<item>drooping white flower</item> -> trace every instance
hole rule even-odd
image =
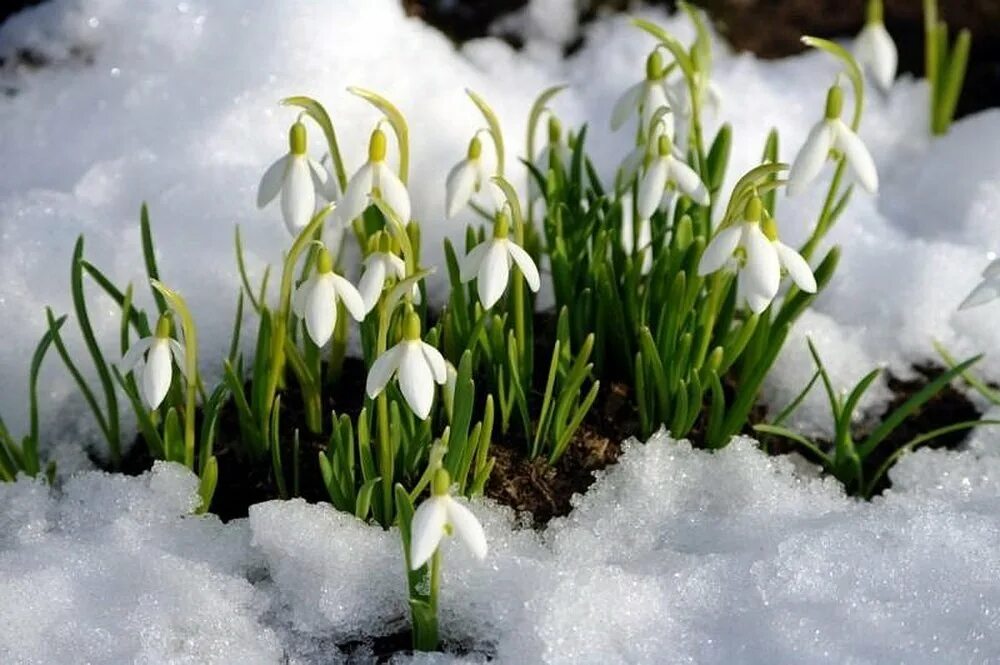
[[[477,278],[477,288],[480,300],[484,308],[489,309],[497,302],[506,290],[509,279],[512,262],[516,264],[531,290],[537,292],[540,287],[540,276],[536,265],[527,252],[509,238],[509,219],[505,211],[498,213],[494,228],[493,238],[474,247],[463,259],[460,266],[460,281],[467,282]]]
[[[411,209],[410,198],[406,187],[386,161],[387,141],[385,134],[380,128],[376,128],[371,135],[368,160],[351,178],[336,213],[342,223],[347,224],[362,214],[370,206],[372,193],[376,191],[399,218],[402,224],[407,224],[410,220]]]
[[[386,232],[380,231],[373,236],[371,243],[371,251],[363,262],[363,273],[358,285],[358,290],[362,298],[366,314],[371,311],[375,306],[387,282],[391,280],[402,281],[406,276],[406,267],[403,259],[398,256],[392,245],[392,238]],[[419,300],[419,290],[414,284],[414,294]]]
[[[651,160],[653,155],[658,149],[660,136],[668,135],[668,127],[662,118],[670,114],[665,114],[650,128],[649,140],[640,140],[634,149],[628,153],[619,166],[616,176],[616,187],[619,192],[630,188],[638,176],[646,160]]]
[[[490,175],[482,155],[482,143],[476,135],[470,142],[466,157],[452,168],[446,179],[446,217],[451,218],[466,206],[475,194],[481,192],[485,184],[487,193],[491,195],[493,206],[498,209],[500,203],[495,186],[489,181]]]
[[[883,92],[887,92],[891,87],[896,74],[898,62],[897,47],[883,24],[883,9],[881,0],[870,0],[868,4],[866,24],[856,38],[853,47],[853,53],[858,63],[867,69],[872,76],[876,84]]]
[[[692,168],[672,154],[672,143],[668,136],[662,134],[658,140],[657,150],[640,183],[637,202],[637,211],[641,219],[648,219],[656,210],[662,200],[668,184],[672,184],[681,192],[689,197],[699,205],[706,206],[711,202],[707,188]]]
[[[792,164],[787,184],[788,195],[795,195],[804,189],[820,172],[832,149],[842,152],[850,169],[858,183],[871,194],[878,190],[878,176],[873,159],[864,144],[854,131],[840,119],[843,102],[843,92],[839,85],[833,85],[828,92],[824,119],[814,126]]]
[[[419,505],[414,513],[410,528],[410,568],[415,571],[428,562],[437,550],[445,533],[451,533],[457,536],[477,558],[482,559],[487,555],[488,547],[484,531],[478,520],[471,511],[456,499],[450,495],[450,476],[445,469],[437,469],[432,482],[432,496]]]
[[[293,310],[305,323],[307,332],[315,344],[320,347],[324,346],[332,335],[336,325],[338,309],[338,302],[343,302],[348,313],[357,321],[363,320],[366,312],[362,297],[351,283],[333,271],[333,259],[326,247],[322,247],[319,251],[316,263],[316,272],[300,285],[293,297]]]
[[[307,225],[316,209],[316,197],[318,191],[325,199],[334,193],[332,189],[336,186],[327,169],[306,154],[307,139],[305,125],[297,121],[291,127],[289,133],[289,152],[274,162],[264,173],[259,184],[257,198],[257,206],[262,209],[280,194],[280,202],[283,219],[289,232],[294,236]]]
[[[640,269],[641,275],[648,275],[653,266],[651,243],[651,223],[648,217],[640,219],[638,229],[635,228],[634,219],[632,197],[631,193],[626,193],[621,198],[622,211],[621,244],[626,255],[642,254],[642,262]]]
[[[158,408],[169,390],[173,376],[173,365],[174,361],[181,369],[182,373],[186,372],[186,356],[184,348],[174,339],[170,337],[170,320],[164,315],[159,318],[154,335],[139,340],[131,345],[119,364],[121,371],[127,373],[137,369],[145,358],[145,362],[139,370],[140,391],[148,407],[153,411]]]
[[[658,48],[649,54],[646,63],[646,75],[643,80],[629,87],[617,101],[612,111],[611,122],[612,129],[618,131],[632,115],[638,113],[640,118],[640,130],[643,135],[647,135],[654,115],[660,107],[672,107],[666,88],[666,75],[661,53]],[[668,114],[665,118],[668,128],[668,134],[673,140],[674,132],[672,115]]]
[[[778,293],[783,259],[778,247],[761,228],[762,204],[759,198],[754,197],[748,205],[742,222],[722,229],[713,237],[703,253],[698,266],[698,276],[704,276],[725,268],[735,269],[738,273],[737,290],[740,300],[747,303],[752,312],[759,314],[767,308]],[[784,252],[794,280],[808,286],[802,267],[788,252],[801,259],[790,247],[780,245],[788,251]],[[805,270],[811,278],[811,272],[805,264]],[[815,291],[814,280],[811,291]]]
[[[1000,297],[1000,258],[996,258],[982,271],[982,280],[969,294],[959,306],[960,310],[974,307],[982,305]]]
[[[367,394],[373,399],[384,390],[389,381],[395,375],[404,398],[409,406],[420,419],[427,419],[433,402],[435,384],[444,384],[447,379],[447,372],[444,358],[436,348],[422,341],[420,334],[420,323],[419,316],[411,310],[406,316],[403,325],[403,339],[376,359],[369,371],[366,383]]]

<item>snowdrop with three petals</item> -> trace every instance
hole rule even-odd
[[[659,50],[655,50],[647,57],[645,78],[627,89],[618,100],[612,110],[611,127],[617,132],[632,115],[637,113],[640,118],[640,132],[644,137],[649,131],[653,116],[659,108],[672,106],[669,100],[666,85],[666,75],[662,55]],[[669,114],[664,118],[669,127],[668,133],[673,139],[673,119]]]
[[[174,361],[184,373],[186,357],[184,348],[170,336],[170,319],[164,315],[159,318],[154,335],[139,340],[132,344],[120,362],[120,369],[126,373],[138,369],[139,376],[140,391],[148,407],[153,411],[158,408],[169,391],[173,376],[173,365]],[[139,368],[144,358],[146,362]]]
[[[490,181],[490,174],[482,156],[482,144],[478,136],[474,136],[469,145],[466,157],[452,168],[446,179],[446,216],[451,219],[468,204],[475,194],[481,192],[485,184],[488,193],[492,196],[494,208],[498,208],[500,204],[495,187]]]
[[[876,84],[883,92],[887,92],[891,87],[895,77],[898,63],[897,47],[883,24],[883,8],[881,0],[869,0],[866,24],[855,40],[853,47],[853,53],[856,60],[870,72]]]
[[[397,344],[386,351],[375,360],[369,372],[366,383],[367,394],[373,399],[383,391],[392,377],[396,376],[405,401],[417,416],[422,419],[427,419],[433,402],[435,384],[443,385],[447,379],[447,371],[444,358],[436,348],[422,341],[419,316],[411,310],[405,317],[403,325],[403,339]]]
[[[316,209],[317,192],[332,201],[336,191],[336,181],[325,167],[308,156],[306,152],[307,141],[305,125],[297,121],[289,130],[289,152],[274,162],[265,172],[259,184],[257,198],[257,207],[263,208],[280,195],[280,204],[284,222],[289,232],[295,236],[308,224]]]
[[[829,88],[824,119],[814,126],[792,164],[788,178],[787,189],[789,195],[795,195],[804,189],[820,172],[832,149],[836,149],[842,153],[855,178],[861,186],[873,195],[878,190],[878,177],[874,162],[869,152],[859,137],[840,117],[843,104],[843,92],[838,84]]]
[[[480,300],[484,308],[489,309],[500,299],[507,287],[512,263],[516,264],[531,290],[536,293],[540,287],[540,276],[536,265],[527,252],[509,238],[509,218],[506,211],[498,213],[494,228],[493,238],[473,248],[463,260],[460,267],[460,278],[463,283],[477,278],[477,288]]]
[[[300,285],[293,298],[293,311],[305,321],[306,329],[310,337],[317,346],[323,347],[332,335],[336,325],[338,309],[338,302],[343,302],[348,313],[358,322],[364,319],[366,311],[361,295],[350,282],[333,271],[333,258],[325,246],[319,250],[316,265],[316,272]]]
[[[639,185],[637,209],[640,219],[649,219],[660,205],[668,184],[675,185],[678,190],[689,197],[698,205],[705,206],[711,202],[707,188],[694,170],[672,154],[672,142],[666,134],[659,136],[656,154],[653,157]]]
[[[431,559],[440,545],[442,539],[447,533],[456,535],[479,560],[485,558],[488,548],[484,530],[475,515],[464,505],[450,494],[451,481],[448,472],[439,468],[435,473],[432,483],[432,495],[416,508],[411,523],[411,536],[409,556],[411,570],[417,570]]]
[[[387,139],[381,128],[376,128],[370,138],[368,159],[349,181],[342,200],[336,212],[340,223],[347,224],[362,214],[370,205],[373,192],[377,193],[393,211],[404,225],[410,221],[411,209],[410,198],[406,187],[386,161]]]

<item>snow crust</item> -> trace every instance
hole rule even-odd
[[[397,656],[396,663],[511,663],[989,663],[1000,651],[1000,455],[923,451],[908,456],[891,472],[895,488],[870,504],[845,497],[835,481],[799,473],[789,459],[765,456],[748,438],[712,455],[660,434],[644,445],[630,443],[619,464],[601,476],[568,517],[555,520],[544,533],[520,527],[511,510],[483,500],[471,505],[484,524],[491,548],[485,563],[475,560],[458,544],[446,541],[441,623],[443,638],[462,647],[464,655]],[[252,507],[250,518],[223,525],[215,517],[186,514],[197,503],[195,478],[180,466],[162,463],[138,479],[87,471],[56,491],[26,479],[0,487],[0,618],[8,628],[0,636],[0,661],[7,663],[319,663],[367,662],[374,636],[395,633],[406,625],[405,585],[399,533],[365,525],[327,505],[274,501]]]
[[[404,15],[396,0],[350,0],[335,3],[214,1],[55,0],[15,16],[0,29],[0,55],[29,47],[49,60],[45,68],[8,67],[3,83],[17,92],[0,100],[5,121],[0,128],[0,155],[9,166],[0,173],[0,368],[0,412],[16,432],[26,427],[26,360],[45,327],[43,305],[69,313],[68,264],[75,236],[86,234],[86,255],[119,282],[134,281],[141,304],[150,302],[143,285],[137,219],[140,202],[149,201],[163,277],[188,298],[199,323],[203,372],[217,376],[232,320],[238,283],[232,247],[233,224],[242,226],[251,274],[260,275],[288,243],[277,209],[255,210],[254,192],[262,170],[286,149],[285,131],[296,113],[276,103],[289,94],[309,94],[324,102],[333,116],[349,171],[360,165],[377,113],[344,90],[349,84],[369,87],[391,98],[410,120],[412,143],[414,215],[422,221],[427,263],[440,263],[442,236],[456,234],[472,217],[443,221],[444,177],[482,121],[462,90],[472,87],[490,101],[502,120],[512,158],[523,153],[526,114],[537,91],[559,82],[572,85],[552,105],[568,126],[589,122],[589,145],[600,171],[608,176],[628,150],[629,130],[611,134],[608,113],[619,92],[642,75],[643,59],[653,42],[620,16],[602,19],[582,29],[583,48],[564,60],[560,48],[582,30],[568,24],[571,2],[536,0],[511,20],[528,42],[521,53],[495,38],[476,40],[457,50],[437,31]],[[794,332],[766,387],[765,399],[777,406],[788,402],[812,374],[803,338],[813,336],[840,387],[881,363],[904,375],[912,362],[932,357],[930,338],[938,338],[959,355],[995,349],[1000,338],[993,306],[956,314],[955,309],[1000,242],[994,211],[1000,206],[1000,111],[985,112],[958,122],[946,138],[928,138],[924,84],[904,75],[886,98],[871,90],[861,133],[876,158],[883,185],[878,199],[858,193],[829,239],[843,247],[843,260],[833,283]],[[836,70],[828,57],[815,52],[773,63],[730,53],[723,43],[716,43],[715,79],[725,99],[719,117],[710,120],[710,132],[723,121],[732,123],[736,135],[728,184],[757,161],[768,129],[781,129],[781,157],[790,159],[822,111],[823,95]],[[44,439],[50,444],[96,437],[66,373],[50,358],[42,377]],[[786,243],[800,242],[820,209],[823,185],[817,182],[803,197],[781,200],[778,222]],[[111,302],[98,296],[92,318],[101,338],[115,358],[119,317]],[[811,432],[829,431],[829,421],[819,390],[815,390],[791,424]],[[665,25],[684,42],[693,36],[687,22],[648,9],[639,13]],[[980,366],[988,377],[1000,378],[1000,359],[990,354]],[[887,396],[874,389],[864,406],[875,409]],[[312,129],[310,149],[319,158],[322,136]],[[439,297],[446,280],[438,273],[430,284]],[[83,350],[76,334],[66,333],[72,350]]]

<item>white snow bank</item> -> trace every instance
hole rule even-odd
[[[991,662],[1000,647],[1000,456],[922,451],[905,458],[893,472],[894,490],[870,504],[846,498],[833,480],[797,476],[789,459],[766,457],[746,438],[713,455],[657,435],[646,445],[629,445],[619,464],[601,477],[568,517],[555,521],[544,533],[515,528],[511,510],[483,501],[472,506],[485,525],[491,548],[485,563],[476,561],[454,542],[446,542],[441,633],[471,651],[465,656],[402,657],[395,662],[479,662],[489,653],[501,664],[542,663],[932,663]],[[71,481],[59,495],[28,479],[0,487],[0,622],[0,663],[183,663],[337,663],[347,659],[335,645],[395,631],[406,625],[402,554],[397,534],[365,525],[324,505],[275,501],[253,507],[250,518],[223,525],[213,517],[184,516],[197,501],[195,480],[179,467],[161,464],[139,479],[89,472]]]
[[[200,325],[203,368],[211,377],[226,345],[237,289],[232,247],[233,224],[243,225],[252,273],[275,261],[288,241],[276,209],[255,210],[254,191],[261,172],[285,147],[285,131],[295,112],[276,106],[288,94],[310,94],[326,103],[336,123],[349,169],[359,166],[376,113],[344,89],[359,84],[384,93],[408,116],[413,134],[413,207],[423,226],[430,263],[440,256],[440,238],[466,222],[443,223],[443,178],[482,121],[462,90],[471,86],[493,104],[504,123],[512,164],[523,149],[525,116],[537,91],[558,81],[573,84],[553,105],[567,124],[590,123],[589,142],[599,169],[608,175],[627,151],[628,131],[612,136],[607,120],[612,102],[625,86],[642,75],[643,59],[653,42],[618,16],[587,26],[583,48],[566,61],[552,45],[570,39],[565,2],[535,1],[522,17],[531,44],[521,54],[495,38],[474,41],[457,50],[436,30],[404,16],[397,0],[353,0],[342,2],[204,0],[164,3],[153,0],[54,0],[15,17],[0,29],[0,55],[28,45],[51,59],[43,69],[7,72],[5,83],[19,92],[1,100],[0,157],[7,166],[0,174],[0,368],[0,411],[16,431],[26,426],[26,359],[44,328],[43,304],[69,312],[68,261],[76,234],[87,234],[87,254],[119,281],[142,280],[137,221],[140,201],[150,202],[163,276],[189,299]],[[787,402],[810,374],[803,338],[814,334],[840,386],[881,362],[905,373],[909,362],[931,356],[929,339],[936,336],[960,354],[994,350],[1000,341],[994,306],[957,314],[954,310],[1000,242],[1000,112],[986,112],[957,123],[950,135],[933,141],[926,135],[926,86],[904,76],[885,99],[872,91],[862,130],[877,160],[883,186],[878,200],[858,194],[830,238],[844,247],[841,269],[813,313],[800,323],[766,388],[773,403]],[[734,123],[736,138],[729,182],[757,161],[768,129],[779,127],[782,157],[791,158],[822,109],[823,95],[836,69],[827,56],[814,53],[773,63],[730,53],[718,43],[715,77],[726,101],[720,119]],[[80,440],[79,399],[62,408],[73,391],[67,374],[50,358],[42,384],[45,441]],[[820,207],[823,188],[819,183],[800,199],[781,199],[780,229],[788,242],[802,239]],[[829,426],[818,390],[793,424],[815,431]],[[92,318],[110,348],[117,342],[118,313],[103,300]],[[685,41],[692,37],[686,22],[647,11]],[[992,378],[1000,378],[1000,356],[989,356],[981,367]],[[313,153],[319,157],[320,132],[311,131]]]

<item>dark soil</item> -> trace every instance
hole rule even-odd
[[[395,657],[413,654],[412,645],[412,633],[408,628],[391,634],[338,644],[336,648],[346,657],[349,664],[388,663]],[[466,656],[474,653],[479,656],[485,655],[487,661],[493,661],[493,654],[484,654],[479,650],[473,651],[467,644],[442,641],[439,650],[454,656]]]

